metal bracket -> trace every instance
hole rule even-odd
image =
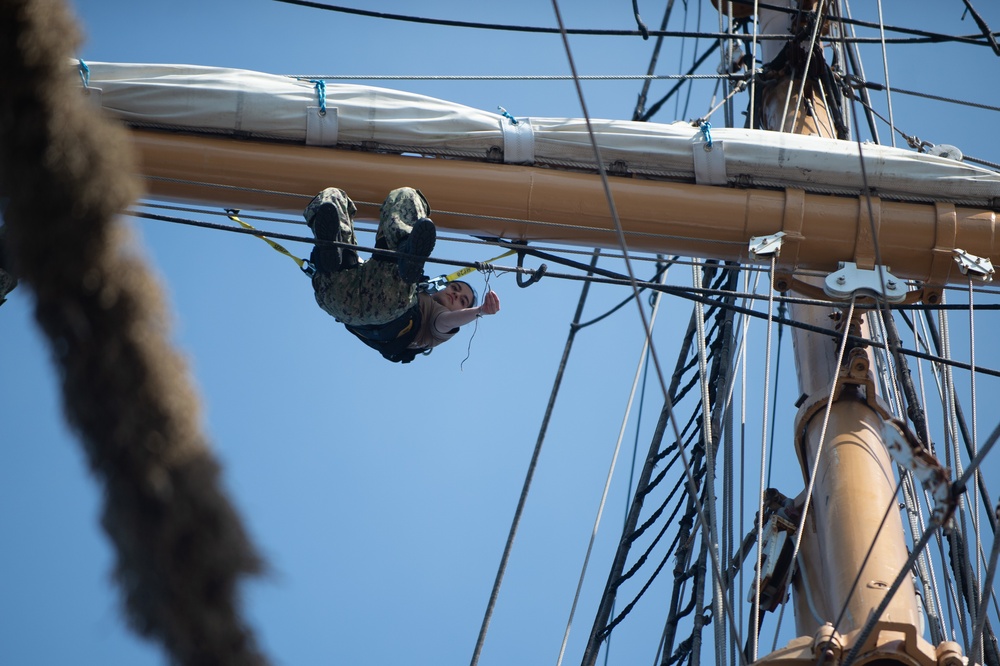
[[[784,231],[780,231],[770,235],[757,237],[758,236],[751,237],[749,243],[749,250],[751,257],[755,260],[761,256],[780,255],[780,250],[783,243],[783,237],[787,235]]]
[[[863,396],[859,396],[884,422],[881,435],[890,456],[899,466],[912,472],[935,500],[931,518],[937,524],[945,524],[954,512],[956,504],[948,473],[932,452],[921,443],[905,422],[896,418],[886,403],[878,397],[873,374],[870,369],[870,360],[863,348],[854,348],[850,353],[844,365],[839,371],[833,392],[833,401],[839,400],[845,387],[853,385],[864,389]],[[795,423],[796,431],[800,433],[797,443],[801,459],[805,427],[814,415],[821,411],[829,399],[827,395],[815,395],[800,407]]]
[[[865,291],[883,295],[889,303],[900,303],[905,300],[908,292],[904,282],[889,273],[888,268],[861,269],[853,262],[841,262],[841,269],[827,276],[824,283],[824,290],[826,294],[834,298],[847,299],[859,291]]]
[[[793,537],[797,529],[794,523],[776,514],[772,514],[767,520],[763,529],[763,542],[762,571],[759,577],[759,585],[761,598],[760,605],[762,610],[773,612],[787,597],[788,572],[791,566],[793,547]],[[757,588],[756,578],[749,592],[748,601],[752,602]]]
[[[955,262],[958,264],[961,273],[977,278],[984,282],[992,281],[994,270],[991,260],[987,257],[980,257],[971,254],[963,250],[957,248],[953,250]]]
[[[894,461],[901,467],[912,472],[934,499],[934,506],[931,517],[933,524],[942,525],[951,517],[956,505],[948,473],[935,456],[919,442],[903,421],[894,418],[884,421],[883,437],[886,447]]]

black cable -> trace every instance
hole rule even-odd
[[[756,318],[766,319],[767,315],[758,311],[712,298],[703,294],[725,293],[716,290],[687,287],[680,287],[635,281],[637,286],[713,306],[725,308]],[[315,239],[298,236],[196,221],[142,212],[131,212],[137,217],[250,235],[311,243],[318,243]],[[585,276],[546,272],[547,278],[593,282],[594,283],[631,286],[633,282],[623,275],[595,267],[593,273],[604,273],[605,277]],[[924,353],[915,350],[901,349],[901,354],[966,370],[973,370],[969,364]],[[773,317],[772,321],[800,329],[835,337],[841,334],[836,331],[782,317]],[[893,309],[920,310],[955,310],[968,308],[959,304],[951,305],[946,304],[928,305],[896,305]],[[829,307],[840,307],[838,303],[786,297],[779,297],[774,300],[796,303],[819,305]],[[432,262],[452,266],[479,268],[483,265],[477,262],[436,259]],[[852,343],[883,349],[885,343],[857,336],[848,336]],[[351,245],[352,249],[366,251],[385,256],[395,256],[395,251]],[[988,376],[1000,377],[1000,371],[977,366],[974,372]],[[534,273],[529,269],[520,269],[513,267],[494,267],[497,272],[519,272],[523,274]],[[978,310],[1000,310],[1000,304],[984,304],[977,306]],[[764,297],[754,294],[737,294],[738,297],[756,299]],[[345,246],[349,244],[331,241],[318,241],[325,244]],[[560,261],[555,255],[540,253],[551,260]],[[579,263],[561,259],[563,264],[572,265]],[[526,249],[529,254],[537,253]]]
[[[439,26],[544,34],[563,34],[558,27],[525,26],[429,18],[359,9],[321,3],[308,0],[274,0],[282,3],[335,12],[375,18]],[[945,42],[958,42],[973,45],[990,46],[982,35],[960,36],[939,34],[890,26],[885,26],[886,30],[904,34],[921,35],[914,38],[869,38],[827,37],[824,41],[833,42],[882,44],[921,44]],[[647,35],[659,37],[695,37],[713,39],[727,39],[733,37],[727,32],[701,32],[650,30]],[[572,35],[636,37],[644,34],[637,30],[580,29],[566,29],[564,33]],[[758,41],[787,41],[787,35],[757,35]],[[865,27],[877,27],[877,24],[841,19]],[[774,6],[779,10],[788,10]]]

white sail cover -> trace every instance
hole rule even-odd
[[[190,65],[89,63],[88,88],[106,110],[126,122],[140,126],[281,140],[313,145],[356,147],[364,146],[391,151],[460,156],[553,167],[596,168],[586,123],[582,118],[512,118],[417,94],[354,84],[324,83],[325,112],[321,110],[320,87],[314,82],[244,70]],[[868,188],[878,197],[920,201],[939,200],[994,208],[1000,201],[1000,173],[952,159],[872,144],[757,130],[712,127],[708,135],[686,122],[667,124],[614,120],[591,120],[603,160],[610,173],[688,179],[704,184],[770,187],[795,187],[818,192],[857,194]],[[866,164],[863,178],[858,151]]]

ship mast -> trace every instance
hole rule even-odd
[[[792,318],[808,326],[792,330],[802,404],[793,427],[794,444],[809,491],[789,505],[793,521],[805,514],[801,527],[791,526],[798,554],[783,570],[770,571],[768,604],[781,602],[792,579],[797,636],[783,649],[762,657],[754,645],[748,660],[812,663],[889,661],[922,666],[958,666],[961,648],[936,636],[934,645],[921,638],[920,608],[908,570],[910,558],[897,505],[896,473],[888,449],[904,449],[912,459],[926,451],[907,425],[897,420],[874,388],[872,351],[855,343],[842,347],[843,336],[820,333],[834,327],[859,339],[870,339],[868,327],[887,308],[888,292],[908,279],[939,286],[962,278],[952,256],[957,247],[987,258],[1000,260],[1000,232],[995,208],[822,194],[792,187],[761,189],[611,176],[607,180],[631,250],[748,262],[760,257],[749,248],[751,239],[782,231],[784,244],[771,265],[779,270],[778,289],[829,300],[831,279],[793,277],[794,270],[832,273],[842,308],[792,304]],[[314,193],[334,182],[360,200],[376,201],[402,182],[422,190],[435,205],[434,221],[439,227],[485,237],[618,248],[608,224],[606,192],[595,186],[594,174],[511,164],[419,157],[408,155],[137,129],[132,132],[150,193],[158,198],[297,213]],[[789,68],[763,92],[760,128],[837,139],[815,71],[825,66],[819,50],[811,57],[809,22],[795,31],[807,41],[787,46]],[[595,663],[599,644],[593,636],[584,663]],[[771,19],[791,31],[789,14],[777,12]],[[921,292],[925,302],[934,303],[941,294],[932,288]]]
[[[841,340],[796,327],[792,333],[801,400],[793,431],[796,448],[809,496],[804,492],[795,502],[796,511],[809,510],[798,526],[800,543],[794,580],[797,636],[784,648],[760,658],[758,663],[842,663],[850,654],[855,664],[879,661],[926,666],[952,664],[961,657],[959,645],[949,642],[932,645],[921,637],[920,611],[911,576],[907,575],[887,604],[882,604],[891,585],[907,565],[908,552],[896,499],[898,490],[887,445],[900,437],[901,422],[892,423],[890,411],[877,396],[871,368],[875,363],[868,348],[843,349]],[[787,65],[784,75],[764,91],[760,119],[763,129],[835,138],[835,130],[818,80],[813,73],[823,66],[821,50],[799,41],[789,41],[782,56]],[[868,248],[859,243],[854,262],[842,273],[850,299],[842,309],[790,303],[792,319],[827,328],[833,318],[839,330],[869,338],[868,327],[880,309],[859,310],[853,306],[872,292],[849,289],[852,279],[863,285],[863,275],[876,276],[870,285],[884,285],[891,278],[878,263],[879,229],[871,223],[868,202],[859,200],[859,220],[873,230]],[[762,24],[782,25],[790,32],[814,37],[822,28],[815,15],[817,0],[801,0],[803,13],[797,19],[787,12],[760,18]],[[822,278],[795,278],[793,290],[823,290]],[[881,604],[885,606],[877,621],[873,618]]]

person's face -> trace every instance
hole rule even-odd
[[[450,282],[443,290],[439,291],[433,295],[434,300],[449,310],[455,311],[471,307],[473,300],[473,294],[470,287],[466,284],[461,282]]]

